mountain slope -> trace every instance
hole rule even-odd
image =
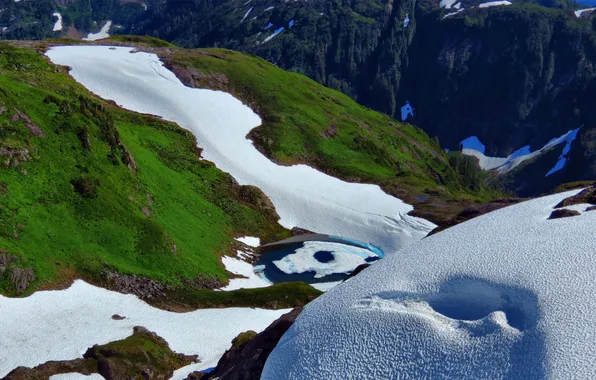
[[[536,177],[532,186],[522,186],[523,177],[514,179],[512,190],[523,187],[524,193],[533,194],[551,190],[561,183],[594,177],[593,164],[592,138],[594,121],[592,83],[594,75],[592,65],[596,37],[592,25],[592,13],[585,13],[579,18],[570,9],[554,9],[531,4],[477,8],[478,2],[465,2],[459,14],[444,18],[450,10],[439,10],[432,2],[391,2],[339,1],[308,3],[296,2],[273,4],[265,1],[245,2],[230,1],[185,3],[167,2],[149,11],[127,31],[158,36],[185,46],[213,46],[226,47],[256,54],[284,68],[302,73],[325,85],[342,91],[360,103],[397,118],[401,118],[401,108],[408,100],[414,108],[414,115],[409,120],[432,136],[438,136],[444,148],[458,150],[461,140],[476,135],[486,146],[486,155],[504,157],[525,146],[534,151],[567,131],[584,126],[572,147],[567,167],[547,180]],[[195,18],[202,21],[190,23]]]
[[[231,236],[254,235],[270,240],[289,235],[276,222],[278,218],[270,202],[257,189],[238,186],[232,178],[201,159],[191,134],[167,122],[121,110],[114,105],[96,100],[64,71],[48,63],[36,50],[46,49],[45,43],[3,43],[0,58],[2,145],[3,166],[0,172],[2,212],[1,216],[2,292],[16,295],[39,288],[53,287],[77,278],[105,285],[112,276],[133,275],[171,285],[177,298],[209,299],[209,295],[175,293],[180,285],[213,288],[226,281],[227,275],[217,256],[232,251]],[[142,46],[159,54],[186,82],[229,91],[247,102],[263,116],[264,124],[250,135],[261,150],[281,164],[308,163],[328,173],[352,180],[380,183],[388,192],[417,203],[417,211],[437,220],[447,218],[463,206],[492,197],[495,193],[482,187],[484,177],[464,184],[441,149],[421,131],[360,106],[344,95],[325,88],[300,75],[285,72],[262,60],[225,50],[188,50]],[[139,38],[117,37],[111,42],[130,45],[130,40]],[[164,46],[162,42],[146,39],[150,45]]]
[[[173,284],[182,284],[183,280],[196,280],[198,284],[221,283],[227,276],[216,254],[230,251],[231,236],[283,234],[276,215],[258,190],[238,186],[233,179],[200,158],[192,135],[176,126],[156,119],[122,111],[103,102],[99,102],[61,70],[50,64],[34,51],[3,44],[0,57],[0,111],[2,167],[0,171],[1,193],[0,239],[3,262],[2,290],[9,293],[21,293],[32,282],[37,287],[78,277],[99,281],[105,271],[140,275]],[[15,280],[15,273],[27,272],[31,267],[32,275],[21,275],[22,281]]]

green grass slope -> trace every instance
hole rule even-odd
[[[234,94],[252,107],[263,118],[263,125],[251,132],[250,136],[259,150],[276,162],[286,165],[305,163],[329,174],[349,181],[377,183],[387,192],[415,205],[418,214],[439,223],[463,204],[489,200],[499,193],[486,186],[486,175],[459,171],[461,164],[449,159],[436,140],[432,139],[420,129],[405,123],[401,123],[358,104],[342,93],[322,86],[302,75],[282,70],[260,58],[222,49],[167,50],[155,50],[186,85],[224,90]]]
[[[52,287],[77,277],[100,283],[105,271],[150,278],[172,286],[180,286],[187,280],[196,280],[197,276],[225,283],[227,275],[219,259],[220,254],[231,251],[234,245],[232,237],[247,234],[270,238],[287,236],[286,232],[276,223],[277,217],[266,204],[259,190],[238,186],[231,177],[200,158],[193,136],[175,125],[150,117],[123,111],[107,103],[99,101],[80,86],[62,69],[50,64],[41,54],[31,49],[16,48],[3,43],[0,47],[0,292],[6,294],[26,294],[35,289]]]

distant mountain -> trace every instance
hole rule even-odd
[[[506,6],[507,2],[405,1],[387,3],[382,1],[341,1],[273,3],[267,0],[243,1],[165,2],[151,9],[126,31],[133,33],[153,35],[183,46],[218,46],[257,54],[283,68],[303,73],[325,85],[342,91],[361,103],[398,119],[402,118],[402,107],[409,103],[415,112],[407,120],[439,139],[444,149],[459,150],[461,141],[474,135],[486,146],[485,155],[504,158],[523,148],[533,152],[543,147],[551,140],[582,126],[576,139],[565,154],[567,164],[554,174],[544,177],[557,163],[564,146],[552,147],[558,151],[542,164],[546,170],[533,172],[532,180],[519,177],[521,168],[545,156],[526,162],[502,179],[509,189],[527,195],[537,194],[552,189],[561,183],[596,177],[593,142],[596,112],[593,104],[596,72],[593,68],[595,36],[591,13],[574,13],[572,2],[543,2],[547,7],[529,3],[519,3]]]

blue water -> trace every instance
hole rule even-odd
[[[313,256],[316,260],[322,263],[327,263],[332,261],[336,258],[335,257],[332,252],[324,251],[317,251]]]
[[[264,266],[263,273],[265,277],[274,283],[278,283],[300,281],[311,284],[315,283],[343,281],[349,274],[344,273],[339,273],[328,275],[322,278],[315,278],[315,271],[309,272],[288,274],[280,270],[273,262],[283,259],[286,256],[295,253],[297,249],[303,247],[304,243],[296,243],[279,249],[262,253],[255,266]],[[333,236],[334,239],[342,240],[341,244],[345,246],[344,252],[333,254],[327,251],[319,251],[315,253],[313,257],[318,261],[322,263],[332,262],[335,258],[335,254],[356,254],[364,258],[367,263],[371,263],[383,258],[384,254],[380,249],[372,245],[355,240],[341,238]],[[350,249],[349,246],[364,248],[376,254],[376,257],[362,256],[362,253]]]

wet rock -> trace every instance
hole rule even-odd
[[[281,316],[262,332],[258,334],[251,332],[246,332],[241,334],[233,340],[232,346],[219,361],[216,367],[211,373],[207,374],[196,372],[188,376],[186,380],[205,379],[234,380],[240,380],[259,379],[267,359],[270,354],[286,331],[288,330],[302,310],[301,308],[295,308],[290,312]]]
[[[551,214],[548,219],[555,219],[569,217],[581,215],[581,213],[577,211],[573,210],[565,209],[555,209]]]
[[[114,320],[122,320],[126,319],[126,317],[118,315],[119,314],[115,314],[110,317]]]

